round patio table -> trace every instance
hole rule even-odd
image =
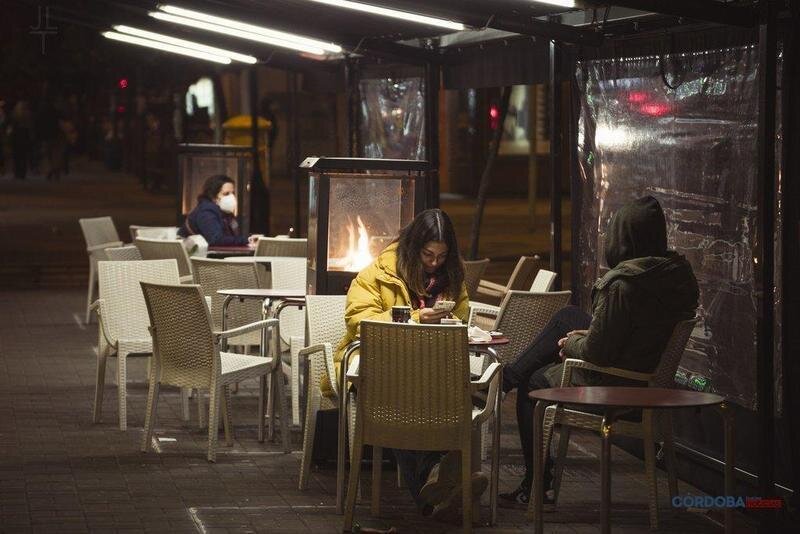
[[[222,258],[232,256],[252,256],[255,252],[255,246],[247,245],[239,245],[235,246],[209,246],[207,254],[211,257]]]
[[[531,498],[536,534],[543,533],[542,501],[543,489],[543,417],[546,406],[553,403],[601,407],[604,412],[601,434],[602,441],[601,460],[601,531],[605,534],[610,533],[610,440],[612,432],[612,424],[616,415],[628,409],[667,409],[717,407],[723,415],[725,451],[725,490],[727,495],[733,495],[733,471],[734,467],[733,436],[733,419],[723,397],[715,394],[684,390],[649,387],[616,387],[588,386],[541,389],[532,391],[528,394],[536,404],[534,412],[534,481]],[[733,533],[732,509],[725,508],[725,533]]]

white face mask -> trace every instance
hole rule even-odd
[[[236,209],[237,203],[236,197],[233,193],[228,195],[224,196],[218,201],[218,205],[222,211],[229,213],[234,213]]]

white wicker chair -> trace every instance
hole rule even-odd
[[[495,305],[499,305],[507,292],[513,290],[524,290],[529,288],[532,283],[535,269],[537,264],[541,259],[537,256],[522,256],[518,261],[506,285],[505,286],[485,280],[480,280],[476,293],[475,300],[484,303]]]
[[[307,239],[303,238],[264,237],[263,237],[258,239],[256,246],[255,256],[293,257],[307,258]]]
[[[645,473],[648,479],[649,499],[649,517],[651,529],[658,529],[658,503],[655,443],[664,441],[670,493],[674,498],[678,492],[672,426],[672,414],[670,410],[642,410],[642,422],[618,419],[613,422],[613,434],[642,439],[644,443]],[[671,388],[675,386],[674,377],[696,322],[696,318],[677,323],[662,354],[656,370],[651,374],[610,367],[600,367],[583,360],[569,358],[565,359],[561,387],[572,387],[572,374],[574,369],[585,369],[604,374],[643,382],[652,387]],[[569,441],[571,428],[579,428],[600,432],[603,424],[603,415],[586,412],[560,405],[552,405],[545,408],[543,431],[543,448],[539,453],[544,454],[549,448],[555,425],[560,425],[560,435],[554,475],[554,491],[556,502],[558,498]]]
[[[132,226],[129,227],[133,241],[137,238],[172,240],[177,240],[179,227],[169,226]]]
[[[129,246],[115,247],[105,249],[105,256],[108,261],[137,261],[142,260],[141,254],[136,246],[132,245],[127,245]]]
[[[95,218],[81,218],[79,222],[85,241],[89,258],[89,276],[86,307],[85,324],[89,324],[91,317],[91,305],[94,300],[95,288],[97,284],[97,261],[108,259],[103,250],[112,247],[119,247],[123,244],[120,239],[111,217],[99,217]]]
[[[152,239],[137,237],[134,242],[144,260],[169,259],[174,259],[177,263],[182,283],[192,283],[193,281],[191,266],[187,252],[180,240]]]
[[[320,388],[321,378],[327,374],[338,397],[337,386],[333,360],[335,348],[345,334],[346,328],[344,317],[347,297],[343,295],[307,295],[306,300],[306,313],[308,337],[308,346],[301,349],[298,353],[298,357],[305,357],[307,371],[305,424],[299,482],[299,490],[307,490],[318,412],[322,410],[334,410],[338,408],[336,398],[323,397]]]
[[[423,325],[362,321],[360,359],[358,377],[353,380],[358,389],[355,426],[345,513],[344,531],[351,530],[359,480],[363,445],[373,445],[373,458],[371,508],[372,515],[379,515],[382,447],[410,450],[461,451],[462,483],[463,531],[470,533],[473,519],[471,483],[476,462],[473,453],[473,439],[479,427],[492,414],[499,389],[500,364],[493,363],[479,382],[480,386],[470,382],[470,371],[466,326]],[[473,409],[471,394],[476,387],[488,386],[487,405],[481,409]],[[493,518],[497,485],[498,467],[495,450],[490,494]]]
[[[529,291],[534,292],[548,292],[551,290],[557,276],[555,272],[543,269],[539,269],[534,279]]]
[[[465,282],[469,299],[472,300],[476,299],[478,286],[482,277],[486,270],[491,259],[485,259],[470,261],[464,261],[465,277]]]
[[[141,283],[151,322],[154,353],[154,363],[151,368],[142,450],[146,452],[149,448],[157,410],[158,393],[161,384],[209,389],[209,410],[208,421],[209,441],[207,459],[215,462],[218,431],[219,404],[222,400],[226,443],[232,445],[232,425],[230,413],[230,384],[250,378],[260,378],[258,409],[258,437],[263,442],[264,432],[264,396],[266,389],[266,377],[278,369],[278,358],[225,353],[219,351],[219,340],[241,335],[251,331],[263,331],[265,339],[278,322],[272,318],[222,332],[214,332],[210,314],[199,285],[161,285]],[[282,381],[278,379],[275,390],[282,393]],[[285,446],[288,433],[284,427],[283,436]]]
[[[179,283],[177,266],[174,260],[159,260],[155,261],[99,261],[99,298],[92,306],[98,316],[99,340],[97,354],[97,369],[93,419],[95,423],[100,421],[102,409],[107,358],[114,355],[118,357],[117,372],[119,415],[119,426],[122,431],[127,429],[126,385],[127,379],[127,357],[132,354],[143,354],[149,356],[152,352],[152,345],[148,330],[149,320],[140,287],[140,281],[166,284]]]

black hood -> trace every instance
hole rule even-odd
[[[667,253],[666,221],[663,211],[658,201],[653,196],[646,196],[629,203],[620,208],[614,215],[608,227],[605,242],[605,251],[606,261],[610,269],[615,268],[620,262],[636,258],[649,257],[665,257]]]

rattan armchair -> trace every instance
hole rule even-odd
[[[465,277],[464,281],[466,286],[468,295],[470,300],[476,300],[478,286],[488,266],[490,259],[485,259],[470,261],[464,261]]]
[[[507,292],[513,290],[525,290],[529,288],[533,280],[534,272],[540,259],[538,256],[522,256],[518,261],[508,281],[505,286],[485,280],[480,280],[476,293],[475,300],[484,303],[495,305],[499,305]]]
[[[672,414],[670,410],[653,411],[645,409],[642,413],[641,422],[618,419],[614,421],[614,434],[642,439],[644,443],[645,473],[648,480],[649,500],[649,517],[651,529],[658,529],[658,502],[655,443],[663,441],[666,458],[670,494],[674,497],[677,493],[677,480],[672,425]],[[565,359],[561,387],[572,387],[572,374],[575,369],[583,369],[622,378],[639,381],[653,387],[670,388],[675,386],[674,377],[697,319],[691,319],[677,323],[663,352],[656,370],[652,373],[641,373],[613,367],[601,367],[582,360],[570,358]],[[554,475],[554,492],[556,502],[559,494],[571,429],[578,428],[601,432],[604,416],[558,405],[552,405],[545,408],[543,431],[543,448],[539,453],[544,454],[548,451],[553,432],[554,425],[560,425],[560,435]]]
[[[174,259],[177,263],[182,283],[192,283],[193,281],[191,266],[187,252],[180,240],[150,239],[149,238],[137,237],[134,242],[144,260],[169,259]]]
[[[129,246],[115,247],[105,249],[105,256],[108,261],[137,261],[142,260],[141,254],[136,246],[132,245],[127,245]]]
[[[119,426],[121,431],[127,429],[126,385],[127,381],[127,357],[132,354],[149,355],[153,352],[151,340],[148,330],[149,321],[145,304],[140,287],[140,282],[171,284],[179,283],[177,267],[174,260],[159,260],[155,261],[103,261],[99,262],[99,298],[92,306],[98,317],[98,338],[96,386],[94,402],[93,421],[98,424],[101,417],[105,380],[105,370],[108,357],[117,355],[117,370]]]
[[[141,283],[152,326],[150,330],[153,341],[154,363],[151,368],[144,433],[141,448],[144,453],[149,448],[156,415],[160,384],[209,390],[209,405],[208,424],[209,438],[207,459],[215,462],[218,431],[219,405],[222,401],[226,444],[232,445],[232,424],[230,412],[230,385],[249,378],[260,378],[258,408],[258,430],[259,442],[264,438],[264,413],[267,376],[280,370],[278,358],[219,352],[220,340],[242,335],[252,331],[262,331],[262,347],[267,346],[267,337],[277,325],[277,319],[264,320],[222,332],[214,332],[210,314],[199,285],[161,285]],[[282,379],[274,382],[278,394],[282,392]],[[282,433],[285,445],[289,434],[284,425]]]
[[[258,239],[256,246],[255,256],[293,257],[307,258],[307,238],[264,237]]]
[[[351,531],[364,444],[373,446],[373,459],[371,510],[373,515],[379,515],[382,448],[440,451],[460,451],[462,462],[462,486],[463,530],[470,533],[473,518],[472,475],[476,458],[472,450],[477,430],[495,408],[499,388],[500,364],[492,363],[478,385],[471,384],[466,326],[424,325],[363,321],[361,325],[360,363],[357,377],[349,377],[357,385],[355,426],[345,513],[344,530]],[[471,397],[474,388],[488,386],[489,392],[485,408],[473,409]],[[497,469],[492,468],[491,496],[493,505],[497,486]]]
[[[550,292],[557,277],[557,273],[543,269],[539,269],[533,281],[529,291],[534,292]]]
[[[306,405],[302,457],[299,481],[299,490],[307,490],[310,470],[318,411],[333,410],[338,408],[336,399],[323,396],[320,387],[320,380],[327,374],[333,387],[337,386],[333,360],[335,348],[346,333],[345,317],[346,295],[308,295],[306,299],[307,345],[298,352],[298,358],[306,357]],[[338,396],[338,386],[335,390]]]
[[[111,217],[98,217],[96,218],[80,218],[79,222],[86,244],[89,262],[89,275],[86,306],[85,323],[89,324],[91,317],[91,307],[94,300],[95,289],[97,285],[97,262],[108,259],[104,252],[106,248],[123,246]]]

